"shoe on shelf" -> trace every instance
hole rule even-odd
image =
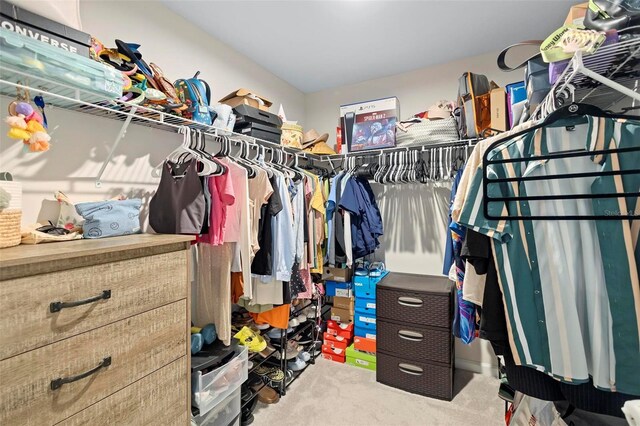
[[[306,364],[306,362],[298,357],[294,360],[287,363],[287,368],[294,371],[300,371],[305,368]]]
[[[281,396],[272,388],[267,385],[261,384],[257,384],[252,387],[253,390],[258,393],[258,400],[263,403],[268,404],[273,404],[278,402]],[[284,373],[283,378],[284,380]]]
[[[270,324],[266,323],[264,324],[256,324],[255,327],[259,330],[265,330],[271,327]]]
[[[246,326],[244,326],[239,332],[234,335],[234,338],[238,339],[241,345],[246,346],[250,352],[261,352],[267,347],[267,343],[264,338],[253,330]]]
[[[268,343],[264,350],[260,351],[259,354],[262,358],[266,358],[272,355],[276,350],[274,347],[269,344]]]
[[[306,351],[301,351],[298,355],[298,359],[299,359],[305,362],[305,363],[310,361],[311,357],[311,355]]]
[[[288,324],[290,328],[291,327],[296,327],[301,324],[300,323],[297,317],[295,317],[290,319]]]
[[[385,265],[383,262],[373,262],[369,268],[369,274],[367,274],[371,277],[380,277],[385,271],[386,270]]]
[[[356,262],[355,273],[355,275],[360,276],[368,276],[369,274],[369,261],[365,260],[361,260]]]
[[[294,340],[289,340],[287,343],[287,351],[286,355],[287,359],[292,359],[297,357],[300,352],[303,348],[299,345],[298,341]],[[281,359],[281,355],[279,351],[275,356],[277,359]],[[280,346],[275,344],[274,343],[274,347],[279,348],[280,348]]]
[[[273,340],[278,340],[281,338],[281,334],[284,330],[280,328],[272,328],[267,334],[268,337]]]

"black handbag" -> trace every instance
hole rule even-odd
[[[637,0],[590,0],[588,8],[585,15],[584,26],[590,29],[604,31],[614,29],[619,30],[640,25],[640,2]],[[640,28],[636,28],[636,33]]]

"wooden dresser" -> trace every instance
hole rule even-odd
[[[191,237],[141,234],[130,236],[16,247],[0,250],[0,425],[14,425],[188,425],[190,417],[189,332],[190,320],[189,249]]]
[[[377,381],[410,392],[450,401],[453,397],[454,343],[452,331],[453,299],[452,284],[447,278],[441,277],[396,273],[392,272],[378,284],[376,292],[377,304]]]

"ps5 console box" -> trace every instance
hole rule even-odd
[[[340,106],[341,128],[341,135],[342,143],[346,144],[348,152],[354,152],[366,150],[386,148],[395,146],[395,128],[400,116],[400,105],[396,97],[375,100],[345,105]]]

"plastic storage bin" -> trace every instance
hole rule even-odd
[[[230,426],[234,420],[239,417],[241,410],[241,389],[239,386],[235,391],[205,414],[196,416],[195,421],[198,426]]]
[[[225,365],[214,370],[204,374],[200,371],[192,372],[192,404],[199,408],[201,415],[205,415],[222,401],[239,388],[244,381],[248,379],[248,349],[241,345],[238,349],[239,353]]]
[[[113,68],[101,63],[64,50],[13,32],[0,27],[0,65],[58,83],[85,90],[110,99],[118,98],[122,95],[123,81],[122,73]]]

